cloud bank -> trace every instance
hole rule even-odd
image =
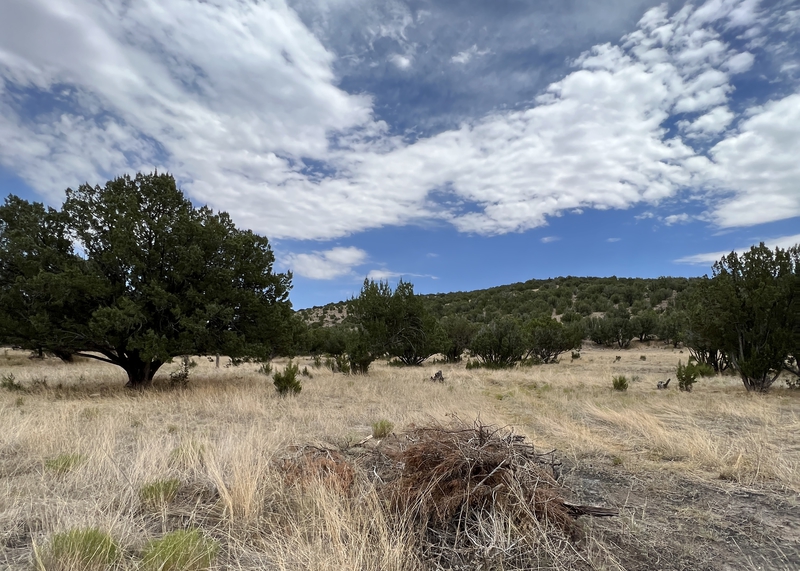
[[[761,104],[737,109],[734,100],[736,75],[748,73],[770,48],[770,33],[793,34],[786,14],[766,14],[755,0],[710,0],[698,8],[687,6],[671,14],[665,6],[647,10],[635,30],[616,42],[598,45],[574,59],[572,72],[552,83],[528,105],[512,111],[496,111],[435,134],[409,141],[376,117],[374,95],[342,89],[334,68],[346,55],[332,53],[320,39],[318,30],[282,0],[268,2],[168,0],[116,4],[90,0],[8,0],[0,5],[0,162],[56,203],[67,186],[98,182],[130,170],[168,169],[195,200],[229,211],[238,222],[274,238],[331,239],[382,226],[443,221],[463,232],[491,235],[523,231],[546,224],[548,218],[581,209],[620,209],[692,198],[707,203],[705,217],[720,227],[740,227],[800,216],[800,93],[784,92]],[[415,47],[407,31],[426,17],[397,3],[390,19],[373,32],[373,44],[390,39],[404,50],[388,53],[386,63],[409,75],[417,70]],[[307,277],[333,275],[358,255],[336,249],[293,257],[296,272]],[[490,54],[471,42],[471,47],[450,50],[446,64],[464,66]],[[322,3],[321,19],[330,19],[337,5]],[[364,58],[349,53],[354,66]]]

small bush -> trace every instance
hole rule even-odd
[[[53,458],[49,459],[45,461],[45,467],[50,470],[62,475],[67,473],[75,468],[82,463],[85,459],[83,455],[75,453],[71,454],[62,454]]]
[[[299,367],[290,360],[283,372],[276,372],[273,376],[273,380],[277,391],[280,396],[296,395],[300,393],[302,389],[301,383],[297,378]]]
[[[679,390],[689,392],[692,390],[692,385],[695,383],[700,372],[696,364],[691,361],[684,366],[679,360],[676,374],[679,384]]]
[[[144,550],[142,562],[142,568],[146,571],[203,571],[208,569],[216,556],[219,549],[217,542],[204,537],[198,529],[175,531],[167,534],[160,539],[151,541]]]
[[[188,387],[190,371],[190,369],[196,366],[196,362],[192,361],[188,355],[186,355],[181,357],[181,362],[177,370],[169,374],[169,383],[171,388],[180,388],[184,389]]]
[[[351,370],[350,362],[348,356],[345,354],[341,354],[335,356],[334,364],[336,369],[331,368],[334,372],[338,371],[344,374],[349,374]]]
[[[640,360],[642,361],[646,361],[647,359],[646,355],[640,355]]]
[[[66,532],[55,534],[44,548],[40,554],[35,551],[37,562],[40,568],[49,571],[105,571],[117,561],[121,554],[121,550],[110,536],[96,528],[70,530]]]
[[[629,384],[627,378],[621,375],[613,377],[612,381],[613,389],[617,391],[627,391]]]
[[[575,360],[576,359],[580,359],[581,357],[581,356],[580,352],[572,352],[571,355],[571,359]]]
[[[25,391],[24,387],[17,381],[12,373],[0,376],[0,387],[8,391]]]
[[[322,367],[322,363],[321,358],[319,355],[314,355],[313,360],[313,367],[318,369]]]
[[[145,484],[140,490],[140,498],[143,505],[152,508],[160,508],[170,502],[174,499],[181,484],[179,479],[169,479],[165,480],[158,480]]]
[[[271,363],[267,362],[268,363],[263,363],[259,369],[258,368],[258,373],[266,376],[270,376],[271,375],[273,370],[272,367]]]
[[[372,423],[372,434],[374,438],[384,438],[390,435],[394,428],[394,424],[389,421],[385,419],[382,419]]]
[[[313,378],[313,375],[309,372],[308,368],[304,366],[303,370],[301,371],[301,375],[305,377],[312,378]]]

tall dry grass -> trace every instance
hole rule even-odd
[[[310,360],[299,360],[314,376],[302,378],[304,391],[297,397],[279,398],[269,377],[257,374],[255,365],[218,369],[202,356],[191,373],[189,390],[134,393],[124,389],[124,372],[92,360],[66,365],[55,360],[33,361],[13,350],[0,356],[0,375],[12,374],[29,392],[0,390],[0,567],[30,569],[33,543],[45,547],[56,532],[93,526],[109,533],[126,551],[121,566],[132,569],[147,542],[171,530],[198,527],[223,546],[216,569],[366,569],[409,570],[424,567],[414,546],[419,529],[388,519],[369,484],[362,481],[354,500],[323,484],[301,488],[287,486],[276,461],[293,445],[347,447],[371,435],[373,423],[386,419],[398,430],[452,417],[514,427],[540,447],[554,447],[572,459],[601,458],[630,470],[674,469],[701,478],[726,478],[747,485],[769,485],[800,491],[800,402],[795,394],[779,389],[767,395],[747,395],[734,377],[701,380],[691,394],[655,390],[655,383],[673,374],[680,354],[659,348],[624,352],[620,363],[611,351],[585,350],[580,360],[510,371],[466,370],[463,365],[400,369],[378,362],[369,376],[346,376],[314,368]],[[559,552],[555,565],[564,568],[581,564],[614,569],[612,551],[592,543],[586,553]],[[140,490],[155,480],[177,479],[182,482],[174,500],[157,508],[142,500]],[[611,377],[619,373],[638,377],[625,394],[611,391]],[[444,370],[445,384],[427,382],[433,370]],[[66,455],[75,459],[64,469],[53,468]],[[505,523],[496,522],[500,536]],[[162,379],[177,363],[161,373]]]

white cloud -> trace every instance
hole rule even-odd
[[[398,54],[392,54],[389,59],[396,66],[400,69],[405,70],[411,67],[412,63],[410,57]]]
[[[725,106],[721,106],[715,108],[691,122],[687,121],[683,121],[679,122],[679,127],[691,138],[698,138],[716,135],[724,131],[731,123],[736,116]]]
[[[690,216],[686,213],[680,213],[682,214],[670,215],[663,218],[664,223],[668,226],[676,224],[684,224],[690,221]]]
[[[557,236],[545,236],[540,239],[541,242],[546,244],[547,243],[556,242],[554,241],[559,241],[561,238]]]
[[[613,238],[608,238],[606,241],[610,243],[613,243],[618,242],[622,239],[617,237],[611,237]]]
[[[721,192],[734,193],[732,197],[716,205],[713,212],[713,218],[720,227],[745,226],[800,216],[800,192],[797,187],[800,175],[800,94],[793,94],[779,100],[770,102],[754,111],[751,116],[741,123],[737,133],[716,144],[709,152],[715,163],[709,167],[708,174]]]
[[[479,57],[491,53],[491,51],[487,49],[485,50],[479,50],[476,44],[466,50],[460,52],[456,55],[451,58],[451,62],[458,64],[465,64],[469,62],[472,58],[477,56]]]
[[[705,265],[710,265],[727,255],[733,250],[704,253],[687,256],[675,260],[675,263]],[[800,234],[799,234],[767,240],[764,240],[765,245],[771,249],[779,248],[783,249],[787,249],[800,244]],[[736,249],[737,254],[741,254],[749,250],[750,246]]]
[[[434,280],[439,279],[435,276],[426,274],[406,273],[393,271],[383,268],[385,269],[372,269],[367,275],[367,279],[378,281],[387,281],[400,278],[412,277],[433,279]]]
[[[351,274],[354,267],[365,264],[367,260],[367,252],[355,247],[337,247],[326,251],[316,251],[312,253],[289,254],[282,258],[282,263],[298,275],[317,280],[327,280]]]
[[[758,108],[737,125],[728,104],[732,76],[755,64],[752,53],[733,50],[714,29],[755,27],[760,14],[752,0],[711,0],[696,10],[689,5],[670,17],[664,6],[646,12],[637,29],[615,45],[599,45],[577,58],[574,71],[551,85],[529,108],[492,113],[409,145],[373,117],[371,97],[343,92],[333,72],[335,58],[283,0],[254,3],[229,0],[201,3],[184,0],[143,0],[133,3],[88,3],[77,0],[5,0],[0,5],[0,162],[55,201],[65,187],[87,181],[96,183],[127,170],[169,169],[194,199],[231,212],[237,222],[274,238],[329,239],[369,229],[436,218],[449,221],[460,231],[490,235],[522,231],[546,224],[547,217],[588,208],[622,209],[641,204],[656,206],[687,188],[710,189],[711,219],[721,226],[740,226],[799,215],[800,93]],[[392,65],[409,70],[415,53],[407,35],[415,16],[399,4],[388,21],[369,30],[372,38],[395,41]],[[25,100],[65,92],[66,109],[31,116]],[[732,133],[704,156],[687,143],[694,139],[724,133]],[[329,260],[320,252],[295,256],[310,275],[315,262]],[[486,53],[474,45],[451,59],[459,64]],[[680,119],[685,138],[668,135],[664,125],[672,117]],[[446,201],[432,201],[432,191],[450,195]]]

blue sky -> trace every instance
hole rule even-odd
[[[281,269],[294,270],[293,305],[300,308],[341,300],[357,292],[364,277],[411,280],[420,292],[467,290],[558,275],[624,276],[703,275],[721,254],[763,241],[786,248],[800,239],[800,0],[712,0],[694,3],[629,0],[512,1],[216,0],[139,0],[133,3],[92,0],[4,0],[0,5],[0,191],[59,206],[66,188],[88,182],[96,185],[125,172],[169,170],[194,202],[230,212],[237,224],[270,237]]]

